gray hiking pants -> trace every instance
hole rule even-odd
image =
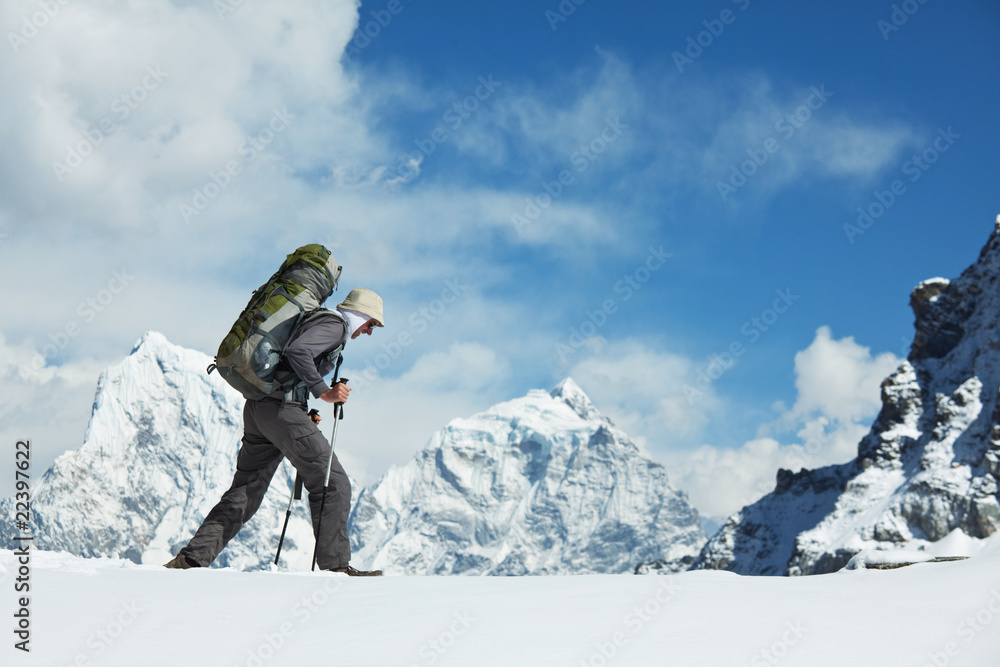
[[[282,407],[281,400],[266,398],[259,401],[247,401],[244,410],[244,432],[232,486],[209,513],[196,533],[181,553],[202,566],[209,566],[229,542],[258,509],[273,475],[284,457],[288,458],[300,475],[308,494],[315,536],[323,493],[323,484],[332,447],[300,404],[289,403]],[[325,569],[347,566],[351,558],[347,527],[351,498],[350,482],[340,462],[333,456],[317,552],[317,568]]]

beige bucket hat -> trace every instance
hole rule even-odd
[[[338,305],[338,308],[357,311],[376,320],[377,326],[384,327],[383,304],[382,298],[378,294],[371,290],[363,288],[356,288],[351,290],[343,302]]]

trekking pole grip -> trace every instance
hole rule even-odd
[[[337,419],[343,419],[343,402],[339,402],[334,404],[334,417]],[[335,384],[347,384],[349,378],[339,378]]]

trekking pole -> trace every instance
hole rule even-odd
[[[292,492],[286,512],[285,518],[274,561],[274,564],[277,566],[291,512],[291,509],[293,500],[301,499],[301,495],[303,483],[300,475],[297,470]],[[342,354],[337,360],[334,372],[334,382],[336,383],[342,361]],[[327,474],[327,481],[329,476],[329,471]],[[315,552],[313,562],[315,563]],[[325,489],[324,491],[324,501],[325,499]]]
[[[334,404],[334,422],[332,435],[330,444],[331,449],[327,467],[319,516],[317,520],[316,537],[312,562],[311,570],[314,571],[318,552],[318,545],[321,533],[321,527],[322,519],[327,493],[327,487],[329,482],[334,454],[334,449],[338,425],[339,421],[343,419],[343,403],[339,402]],[[342,378],[334,384],[346,384],[349,380],[346,378]]]
[[[286,511],[285,518],[274,561],[274,565],[278,565],[279,558],[291,512],[292,504],[293,500],[301,499],[302,483],[301,476],[296,472],[295,480],[292,493]]]

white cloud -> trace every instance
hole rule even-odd
[[[880,408],[880,383],[901,361],[889,352],[873,356],[870,349],[857,344],[853,338],[834,339],[828,326],[819,328],[811,345],[795,355],[797,401],[791,408],[781,408],[778,417],[760,426],[760,436],[737,447],[703,444],[692,449],[690,443],[699,442],[710,420],[724,419],[735,408],[709,384],[695,402],[688,399],[685,389],[696,384],[696,375],[704,365],[633,339],[610,343],[594,337],[575,353],[582,356],[568,371],[595,403],[654,458],[666,464],[676,485],[687,491],[695,507],[708,516],[727,515],[773,490],[777,469],[815,468],[847,461],[856,455],[857,446]]]
[[[506,82],[508,90],[499,90],[487,109],[478,114],[480,122],[470,123],[470,129],[457,134],[456,143],[459,149],[498,167],[506,168],[513,159],[523,171],[554,179],[562,169],[578,171],[577,167],[586,164],[584,171],[601,172],[613,167],[620,167],[634,149],[642,140],[633,129],[648,113],[649,100],[642,92],[643,85],[629,65],[613,54],[598,51],[599,64],[595,67],[585,67],[570,73],[563,80],[547,81],[544,87],[516,82]],[[588,153],[585,149],[595,141],[595,151]]]
[[[486,409],[497,402],[514,398],[503,393],[509,374],[507,361],[493,350],[478,343],[454,343],[444,351],[428,353],[418,358],[410,369],[398,376],[362,382],[345,405],[347,411],[338,437],[345,445],[337,447],[338,455],[351,475],[363,483],[372,483],[392,465],[403,465],[425,444],[432,434],[454,418],[467,416]],[[361,339],[351,343],[351,348],[376,342]],[[350,377],[346,365],[342,374]]]
[[[834,176],[850,176],[873,177],[888,166],[894,166],[901,151],[915,143],[916,135],[910,128],[900,125],[886,127],[864,126],[853,123],[843,118],[838,118],[824,127],[824,138],[812,145],[812,159],[828,174]]]
[[[462,393],[483,391],[507,375],[507,364],[496,352],[478,343],[455,343],[445,352],[437,352],[425,355],[416,361],[410,369],[400,376],[399,381],[429,391]]]
[[[711,386],[694,402],[685,395],[685,386],[694,382],[698,368],[691,360],[679,355],[656,350],[641,342],[631,339],[609,343],[599,339],[591,339],[590,350],[579,353],[589,355],[576,362],[568,373],[588,395],[599,409],[610,417],[640,445],[648,448],[654,444],[661,451],[698,437],[712,415],[720,406]]]
[[[163,0],[121,9],[115,2],[66,4],[12,59],[4,59],[5,97],[9,102],[0,111],[0,127],[7,149],[2,168],[22,185],[6,189],[8,205],[47,224],[66,225],[65,215],[96,228],[149,225],[151,212],[159,211],[160,223],[177,224],[176,204],[164,206],[164,200],[183,199],[231,160],[242,160],[237,148],[248,135],[267,130],[275,109],[290,108],[290,128],[268,146],[269,154],[298,170],[335,150],[334,159],[369,152],[366,125],[342,104],[354,94],[354,85],[338,62],[358,18],[355,3],[348,0],[320,4],[299,2],[269,3],[219,18],[210,6],[181,8]],[[22,13],[38,9],[31,3],[8,3],[0,16],[5,24],[19,25]],[[254,180],[251,172],[262,165],[247,163],[234,189]],[[54,172],[53,162],[64,164],[66,171]]]
[[[756,200],[767,199],[786,187],[817,178],[838,178],[866,184],[897,163],[901,152],[917,143],[917,133],[905,122],[862,118],[841,102],[845,95],[819,82],[778,90],[767,75],[757,73],[718,77],[709,83],[658,72],[641,72],[612,53],[599,52],[599,64],[570,72],[565,85],[551,83],[548,88],[520,85],[500,92],[453,140],[458,149],[494,169],[515,170],[532,186],[553,180],[564,168],[573,174],[575,198],[587,200],[587,183],[603,182],[602,192],[619,189],[631,196],[639,182],[699,187],[711,200],[719,196],[716,181],[728,182],[733,170],[758,155],[747,183]],[[617,118],[624,128],[613,140],[602,145],[601,134]],[[585,149],[594,141],[601,151],[595,156]]]
[[[888,352],[873,357],[869,348],[858,345],[852,337],[834,340],[829,327],[819,327],[812,344],[795,355],[797,399],[794,407],[782,411],[777,419],[761,426],[761,436],[735,449],[706,445],[691,453],[673,452],[669,455],[677,484],[688,492],[695,506],[706,515],[728,515],[773,490],[777,468],[797,470],[846,462],[856,455],[858,442],[868,431],[881,406],[880,384],[898,365],[900,360]],[[783,445],[775,438],[793,431],[798,441]]]
[[[795,355],[797,401],[786,418],[795,420],[813,416],[821,416],[834,421],[849,423],[866,419],[879,409],[881,403],[879,387],[883,379],[898,367],[900,359],[888,351],[873,357],[869,348],[857,344],[852,336],[835,341],[829,327],[824,326],[817,329],[814,341],[804,350]]]
[[[400,108],[420,110],[438,123],[449,106],[475,89],[475,81],[431,88],[401,73],[345,69],[340,57],[356,26],[358,6],[353,0],[248,4],[220,18],[212,6],[154,0],[122,6],[113,2],[69,3],[13,57],[0,59],[6,105],[0,106],[0,239],[4,270],[12,276],[30,276],[32,288],[9,293],[3,325],[7,353],[29,359],[74,324],[80,332],[46,359],[45,382],[5,394],[7,415],[36,415],[3,424],[46,424],[50,446],[78,447],[99,370],[120,360],[145,329],[160,330],[175,342],[211,353],[249,296],[290,249],[319,238],[329,243],[346,269],[344,284],[371,286],[386,296],[387,315],[402,327],[379,335],[393,341],[399,330],[415,333],[415,340],[365,400],[351,405],[375,429],[372,456],[357,455],[358,468],[376,476],[385,461],[397,462],[442,424],[508,398],[511,381],[547,374],[561,305],[542,290],[509,288],[537,278],[525,269],[525,246],[547,273],[554,259],[575,270],[594,271],[595,257],[625,254],[630,230],[659,224],[644,213],[643,198],[707,179],[692,163],[725,167],[794,95],[763,88],[746,92],[734,78],[709,88],[635,71],[630,64],[608,54],[562,81],[506,82],[433,154],[420,159],[420,173],[393,191],[383,187],[397,159],[425,135],[399,137],[391,120]],[[576,361],[569,372],[636,440],[649,443],[693,439],[722,403],[710,390],[694,407],[682,392],[697,370],[689,360],[628,339],[610,342],[600,355]],[[835,114],[824,141],[807,142],[798,160],[838,175],[877,170],[904,139],[889,126],[857,123]],[[510,219],[563,170],[574,168],[572,153],[604,132],[613,113],[630,126],[521,234]],[[515,164],[522,182],[470,182],[442,155],[447,151],[508,173]],[[410,322],[456,277],[471,287],[421,334]],[[92,318],[79,306],[105,293],[114,271],[123,269],[135,278]],[[0,6],[0,21],[14,27],[38,5],[24,0]],[[195,189],[207,198],[205,209],[185,224],[178,205],[193,204]],[[88,146],[83,162],[59,179],[52,166]],[[87,138],[106,118],[113,129],[91,147]],[[250,135],[271,138],[263,149],[239,149]],[[287,107],[287,126],[276,132],[268,124]],[[228,178],[222,173],[234,159],[241,172]]]
[[[692,503],[701,514],[709,517],[726,516],[746,505],[755,501],[774,488],[775,473],[782,464],[785,453],[777,441],[770,438],[760,438],[748,442],[739,448],[731,449],[705,445],[692,452],[684,454],[671,454],[668,459],[673,483],[687,492]]]
[[[711,139],[701,152],[702,176],[717,190],[716,182],[735,186],[734,192],[753,192],[757,198],[766,198],[795,183],[819,177],[847,178],[866,184],[887,168],[897,165],[901,152],[917,143],[917,134],[909,125],[896,121],[869,121],[856,118],[841,105],[839,93],[819,83],[793,91],[776,92],[769,79],[761,75],[748,77],[741,85],[730,87],[728,94],[708,93],[719,98],[721,108],[710,111],[706,123],[710,128]]]
[[[87,424],[98,376],[104,366],[89,359],[57,367],[47,366],[43,357],[28,344],[9,345],[0,332],[0,438],[0,442],[13,443],[19,440],[30,440],[32,475],[37,478],[54,462],[55,458],[66,450],[81,446]],[[7,497],[14,492],[14,475],[5,476],[0,481],[0,497]]]

